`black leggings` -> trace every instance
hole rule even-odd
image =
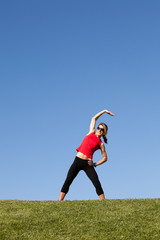
[[[78,157],[76,157],[68,172],[67,177],[61,190],[61,192],[66,193],[69,191],[69,188],[75,177],[76,177],[80,170],[86,171],[85,172],[89,178],[92,182],[94,186],[96,189],[97,194],[100,195],[104,193],[100,182],[98,178],[98,176],[94,168],[94,167],[88,165],[88,160],[84,160]]]

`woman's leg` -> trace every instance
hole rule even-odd
[[[100,194],[102,195],[99,195],[100,200],[101,199],[105,199],[105,195],[104,194]]]
[[[80,170],[80,168],[79,168],[77,163],[77,159],[75,157],[75,159],[69,170],[65,181],[61,190],[60,197],[59,196],[59,201],[62,201],[69,190],[69,188],[74,179],[77,175]]]
[[[100,182],[97,174],[94,168],[95,167],[90,166],[86,166],[84,169],[85,172],[89,178],[92,182],[94,186],[96,189],[97,195],[98,195],[100,199],[105,199],[104,193]]]
[[[61,192],[59,197],[59,201],[62,201],[64,198],[66,194],[66,193]]]

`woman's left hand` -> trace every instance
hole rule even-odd
[[[88,163],[89,166],[94,166],[94,164],[92,160],[89,160]]]

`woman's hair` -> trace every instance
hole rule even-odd
[[[100,123],[98,126],[102,125],[103,126],[105,131],[104,132],[103,139],[106,144],[108,143],[108,141],[106,137],[108,130],[108,126],[104,123]]]

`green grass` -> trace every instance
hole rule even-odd
[[[56,240],[122,240],[160,240],[160,199],[130,199],[126,200],[99,200],[77,201],[65,201],[61,202],[55,201],[26,201],[4,200],[0,200],[0,240],[8,240],[12,239],[17,240],[23,240],[27,239],[32,240],[47,240],[51,239]]]

